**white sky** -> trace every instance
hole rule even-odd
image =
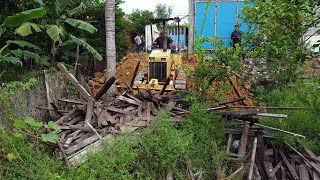
[[[180,18],[188,14],[188,0],[124,0],[125,2],[120,6],[124,11],[126,14],[130,14],[134,9],[144,10],[148,10],[154,12],[156,4],[160,4],[173,5],[173,10],[172,17],[179,16]]]

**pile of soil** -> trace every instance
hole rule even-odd
[[[125,87],[125,83],[130,84],[137,64],[140,60],[140,64],[138,72],[142,70],[147,68],[148,64],[147,63],[146,54],[139,54],[133,53],[123,57],[119,63],[117,63],[117,69],[116,76],[117,82],[120,86]],[[231,79],[235,87],[239,92],[241,96],[247,99],[245,102],[248,105],[254,105],[253,95],[250,92],[249,85],[244,84],[239,81],[234,77]],[[198,58],[194,55],[188,56],[185,52],[182,55],[182,66],[190,70],[192,70],[197,66],[198,62]],[[102,73],[96,73],[94,79],[89,82],[90,87],[91,87],[94,94],[95,94],[100,90],[103,85],[101,82],[105,81],[105,75]],[[232,89],[223,95],[226,100],[236,98],[238,97],[235,91]],[[195,86],[194,82],[187,78],[187,89],[193,90]],[[214,82],[210,90],[213,94],[217,89]],[[225,82],[230,86],[228,81]]]
[[[94,72],[94,78],[88,82],[90,88],[92,93],[93,93],[94,96],[98,95],[97,94],[101,89],[106,81],[106,75],[100,72],[96,72],[95,74]]]
[[[135,70],[136,66],[140,60],[140,64],[138,72],[139,72],[142,70],[147,68],[148,64],[146,58],[146,54],[138,54],[134,53],[136,54],[128,54],[127,56],[123,57],[119,63],[117,63],[117,69],[116,76],[117,82],[120,86],[125,87],[125,83],[130,84]]]

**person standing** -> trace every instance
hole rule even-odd
[[[136,51],[138,54],[141,50],[142,42],[140,34],[138,34],[134,39],[136,46]]]
[[[241,45],[241,31],[240,33],[238,25],[235,25],[234,28],[234,30],[231,35],[231,44],[234,49],[236,46],[237,43],[240,47]]]

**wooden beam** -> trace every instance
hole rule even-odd
[[[61,98],[59,98],[58,101],[69,103],[77,104],[81,104],[82,105],[86,103],[80,100],[73,100]]]
[[[299,167],[299,174],[300,180],[310,180],[309,173],[307,169],[307,166],[304,164],[300,164]]]
[[[91,124],[90,122],[91,122],[94,111],[93,113],[94,101],[93,99],[89,99],[89,100],[87,104],[87,110],[85,120],[86,125],[91,129],[92,129],[93,133],[94,131],[95,133],[100,140],[102,140],[102,137],[101,136],[97,131]]]
[[[69,73],[65,66],[61,63],[58,63],[58,67],[63,73],[72,83],[77,89],[83,97],[87,100],[88,100],[92,97],[81,84],[71,73]]]
[[[292,135],[295,137],[297,137],[305,139],[305,136],[291,132],[275,128],[268,126],[267,126],[260,124],[256,123],[253,125],[257,126],[262,127],[264,128],[273,130],[281,132]]]
[[[107,82],[106,82],[102,88],[97,94],[94,99],[97,100],[99,100],[110,88],[114,83],[116,80],[116,78],[112,76],[112,78],[111,76]]]
[[[273,169],[269,175],[269,178],[271,178],[275,176],[275,175],[278,171],[282,165],[282,161],[280,161]]]
[[[167,86],[168,86],[170,82],[170,78],[169,76],[166,80],[166,81],[160,93],[160,95],[163,95],[165,91]]]
[[[259,130],[257,133],[258,142],[257,147],[257,156],[255,160],[257,166],[260,174],[263,180],[264,179],[268,179],[268,174],[266,170],[266,168],[264,164],[265,157],[264,150],[264,141],[263,134],[262,130]]]
[[[227,108],[239,108],[239,109],[243,108],[247,109],[248,108],[264,108],[272,110],[306,110],[310,108],[302,107],[271,107],[255,106],[230,106],[228,107],[224,107]]]
[[[253,175],[253,171],[255,163],[256,152],[258,140],[257,137],[255,137],[253,145],[251,158],[250,161],[250,167],[248,176],[248,180],[252,180]]]
[[[137,74],[140,64],[140,61],[139,61],[136,66],[135,69],[134,73],[131,80],[130,87],[133,87],[135,78]]]
[[[231,116],[235,117],[240,116],[246,116],[257,115],[257,114],[266,112],[266,109],[264,108],[252,108],[254,109],[250,109],[235,111],[231,111],[219,112],[215,112],[213,113],[219,114],[223,116]]]
[[[279,151],[280,154],[284,162],[290,173],[293,177],[295,180],[298,180],[299,178],[296,172],[295,171],[295,170],[291,165],[286,157],[282,151]]]
[[[284,114],[280,114],[268,113],[259,113],[255,115],[258,116],[263,117],[276,118],[287,118],[288,116]]]
[[[238,152],[239,155],[243,157],[246,153],[247,142],[248,140],[248,135],[250,126],[249,123],[245,123],[245,125],[243,133],[241,137],[241,142]]]

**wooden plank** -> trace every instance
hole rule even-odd
[[[128,115],[131,115],[135,113],[135,111],[130,111],[122,109],[117,108],[113,106],[102,106],[101,108],[106,110],[115,112]]]
[[[94,111],[97,117],[98,127],[101,127],[103,124],[103,126],[107,126],[109,124],[108,122],[112,123],[110,124],[115,124],[117,122],[114,117],[110,115],[107,111],[107,110],[102,109],[100,108],[96,108]]]
[[[98,140],[99,138],[96,134],[88,138],[73,146],[67,149],[66,152],[68,154],[70,154],[90,144]]]
[[[77,112],[77,109],[74,109],[70,111],[66,114],[56,121],[56,122],[58,125],[66,121]]]
[[[278,118],[287,118],[288,116],[284,114],[280,114],[268,113],[260,113],[256,114],[256,116],[263,117]]]
[[[163,86],[162,90],[160,91],[160,95],[163,95],[165,91],[167,86],[168,86],[170,82],[170,78],[169,76],[166,80],[165,84]]]
[[[112,76],[112,78],[111,76],[108,80],[97,94],[94,98],[96,100],[102,99],[101,98],[110,88],[114,83],[116,80],[116,78]]]
[[[245,116],[256,115],[260,113],[265,113],[266,111],[266,109],[264,108],[252,108],[254,109],[249,109],[236,111],[232,111],[218,112],[213,112],[219,114],[223,116],[235,116],[233,117],[240,116]]]
[[[67,138],[64,144],[66,147],[70,147],[69,146],[75,138],[81,131],[82,130],[77,130],[71,134],[68,139]],[[61,130],[63,130],[62,128]]]
[[[243,164],[241,167],[236,170],[236,171],[226,178],[224,179],[229,179],[227,180],[235,178],[238,174],[239,176],[239,172],[240,174],[243,170],[244,168]]]
[[[134,96],[131,95],[127,93],[125,95],[134,100],[141,104],[142,102],[142,101]]]
[[[87,105],[87,110],[85,120],[86,125],[93,130],[100,140],[103,138],[101,136],[97,131],[91,124],[91,122],[93,114],[94,101],[93,99],[89,99]]]
[[[271,162],[267,161],[265,161],[266,170],[269,176],[270,180],[276,180],[278,179],[274,176],[270,177],[270,173],[272,172],[273,168],[273,166]]]
[[[96,153],[102,150],[103,146],[102,142],[105,141],[111,141],[112,143],[113,135],[108,134],[110,135],[105,136],[102,141],[100,140],[97,141],[89,145],[78,152],[68,157],[69,159],[70,164],[73,166],[77,166],[84,162],[88,159],[88,157],[94,153]]]
[[[273,110],[306,110],[310,108],[304,107],[272,107],[256,106],[230,106],[228,107],[224,107],[227,108],[240,108],[238,109],[245,108],[245,109],[252,108],[266,108],[268,111],[268,109]]]
[[[279,151],[280,154],[283,160],[283,161],[288,169],[290,173],[293,177],[295,180],[298,180],[299,178],[296,172],[295,171],[295,170],[291,165],[286,157],[283,153],[282,151]]]
[[[245,125],[243,133],[241,137],[241,143],[239,148],[238,153],[240,156],[244,156],[246,152],[247,143],[248,139],[248,134],[250,126],[249,123],[245,123]]]
[[[263,125],[258,123],[253,124],[256,126],[257,126],[273,130],[288,134],[293,135],[295,137],[297,137],[305,139],[305,136],[291,132],[275,128],[268,126]]]
[[[287,178],[285,177],[287,177],[285,169],[282,165],[281,167],[281,180],[287,180]]]
[[[250,161],[250,167],[248,176],[248,180],[252,180],[253,174],[253,170],[255,163],[256,152],[258,140],[257,137],[255,137],[253,145],[251,158]]]
[[[137,74],[140,64],[140,61],[138,61],[137,65],[136,65],[134,73],[131,80],[130,87],[133,87],[135,78]]]
[[[129,104],[133,104],[139,106],[140,104],[140,103],[132,99],[128,98],[125,97],[121,95],[122,96],[118,96],[116,99],[126,102],[131,103]]]
[[[255,160],[260,174],[262,179],[268,179],[268,172],[267,174],[266,169],[264,163],[265,158],[264,149],[264,141],[262,129],[257,132],[258,143],[257,148],[257,156]]]
[[[273,165],[274,167],[278,167],[277,166],[281,161],[279,157],[279,153],[278,150],[273,146],[275,145],[272,145],[273,151],[273,160],[274,158]],[[276,172],[276,178],[280,179],[281,177],[281,171],[277,171],[279,172]],[[282,164],[281,162],[281,164],[280,167]]]
[[[240,92],[234,84],[232,80],[230,79],[229,78],[229,82],[231,86],[232,86],[238,97],[242,97],[241,96]],[[244,100],[239,101],[242,103],[239,103],[245,106],[247,105],[245,104]]]
[[[270,174],[269,172],[269,178],[275,177],[276,173],[281,171],[278,170],[280,169],[282,165],[282,161],[280,161],[272,170]]]
[[[226,151],[227,155],[230,151],[230,149],[232,141],[232,135],[233,134],[229,133],[228,141]]]
[[[80,100],[72,100],[63,98],[59,98],[58,101],[69,103],[77,104],[81,104],[82,105],[86,103]]]
[[[58,63],[58,67],[63,73],[72,83],[77,89],[86,100],[88,100],[92,97],[86,90],[72,74],[68,72],[68,71],[65,66],[61,63]]]
[[[299,167],[299,176],[301,180],[310,180],[309,173],[307,169],[307,166],[304,164],[300,164]]]

